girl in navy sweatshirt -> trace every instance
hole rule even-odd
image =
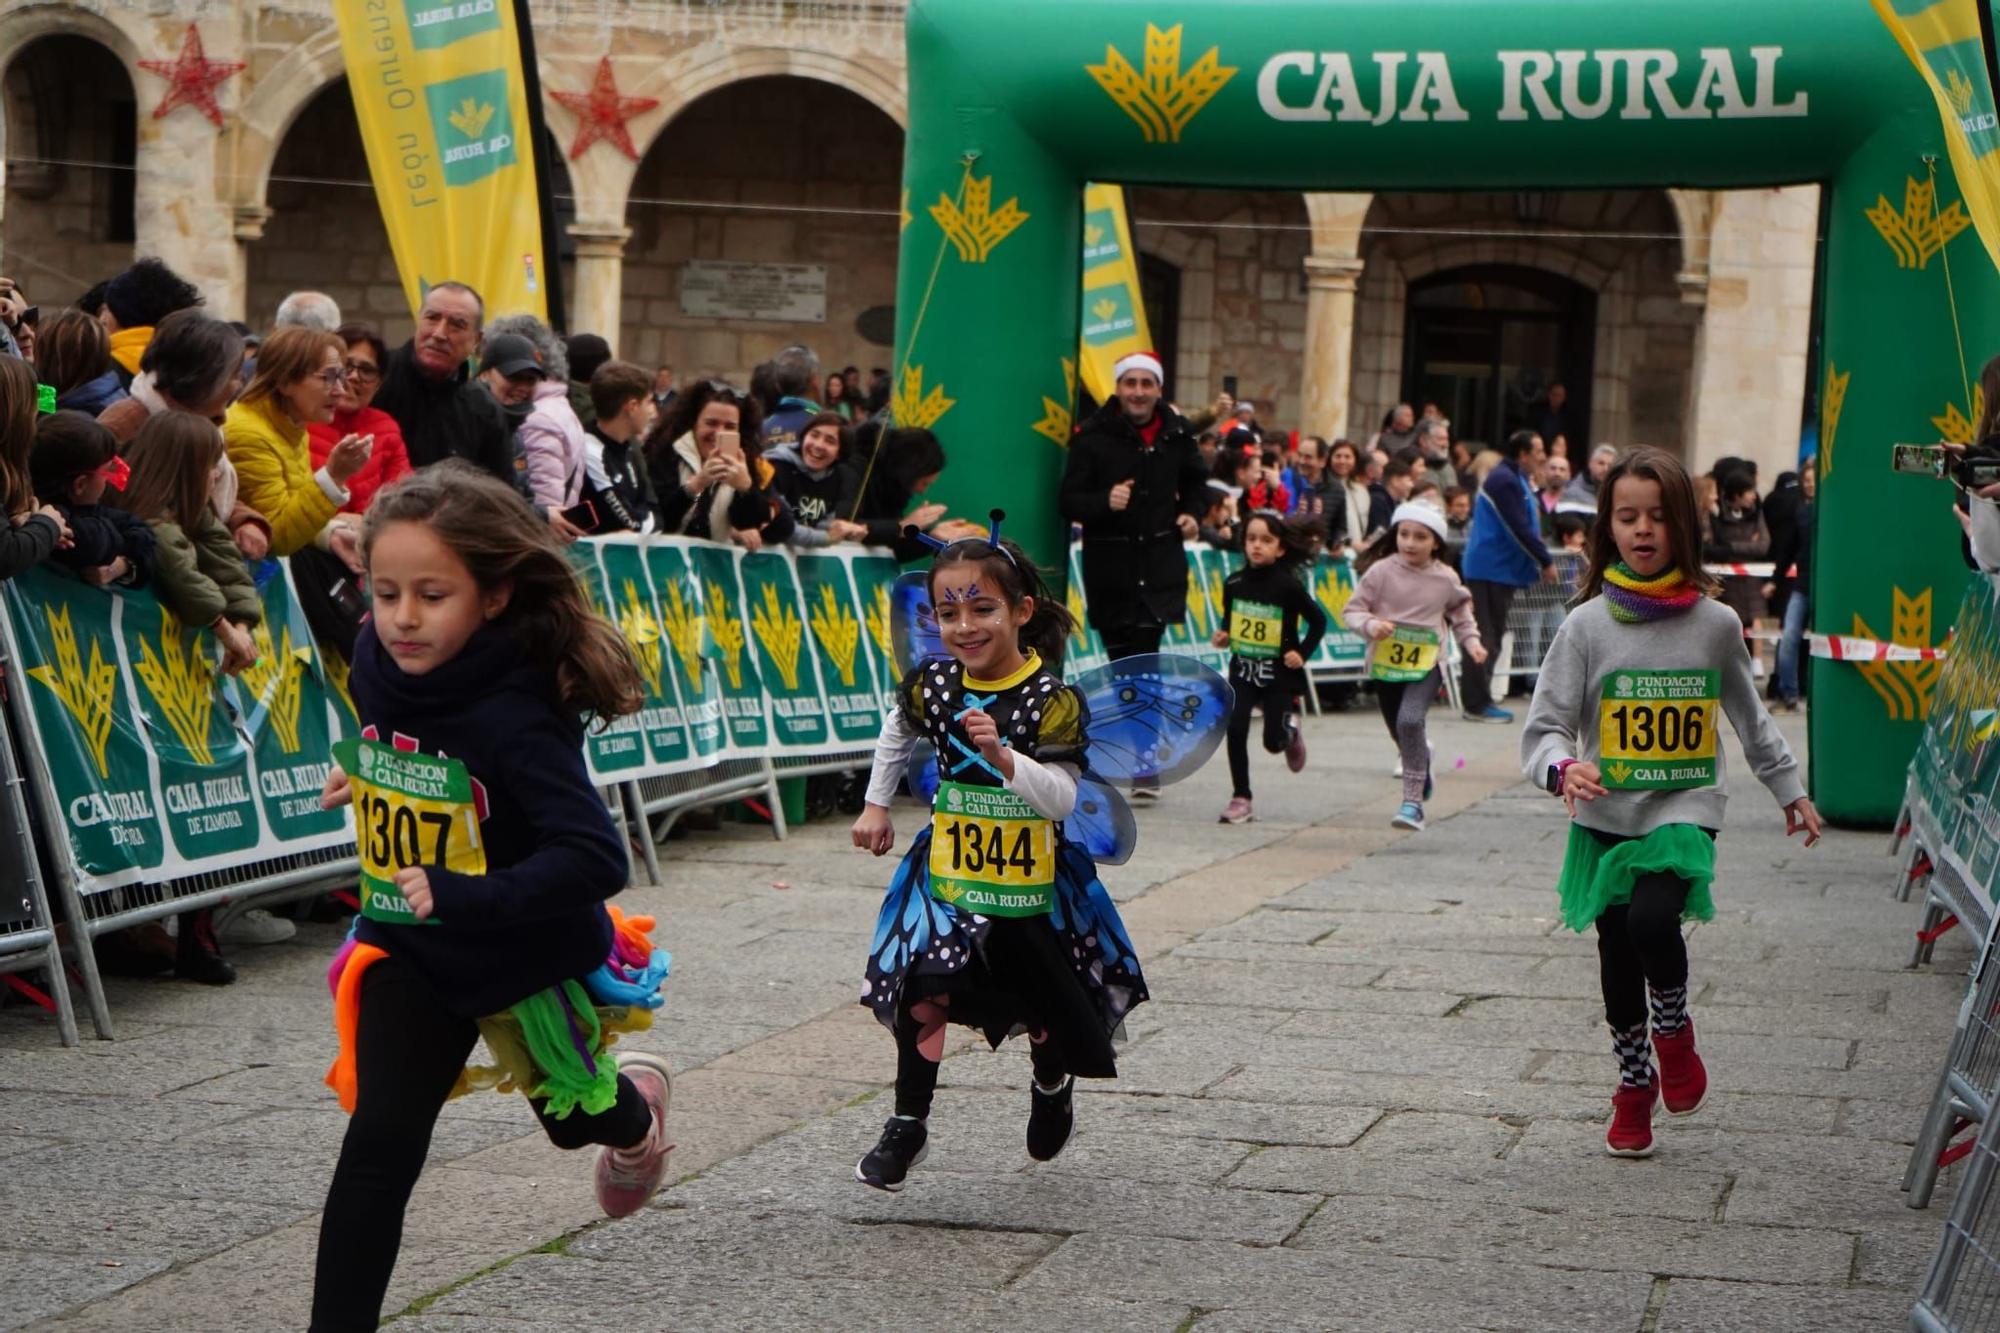
[[[1236,694],[1226,740],[1233,793],[1218,822],[1240,825],[1254,818],[1248,768],[1248,740],[1253,709],[1262,709],[1262,744],[1269,753],[1284,753],[1291,772],[1302,771],[1306,758],[1305,742],[1296,721],[1297,701],[1308,683],[1303,666],[1316,650],[1328,626],[1328,616],[1306,586],[1307,566],[1318,545],[1318,526],[1307,520],[1288,520],[1273,510],[1256,509],[1243,525],[1243,546],[1247,563],[1223,584],[1223,624],[1212,637],[1212,646],[1232,649],[1228,675]]]
[[[374,1328],[399,1247],[403,1215],[442,1105],[467,1076],[466,1059],[483,1035],[558,1147],[603,1146],[595,1176],[599,1204],[613,1217],[636,1211],[656,1191],[666,1166],[667,1066],[655,1055],[605,1056],[605,1032],[632,1007],[653,1007],[665,956],[634,957],[629,926],[603,905],[628,880],[624,843],[586,773],[581,749],[586,715],[608,720],[640,707],[639,674],[619,633],[592,612],[548,525],[507,486],[464,463],[447,462],[411,475],[377,494],[363,536],[373,616],[359,631],[350,684],[366,739],[342,743],[322,801],[355,804],[365,912],[333,968],[341,1054],[328,1078],[352,1116],[323,1212],[311,1328]]]

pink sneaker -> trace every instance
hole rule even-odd
[[[1254,816],[1250,799],[1241,797],[1232,797],[1219,818],[1219,822],[1229,824],[1239,824],[1250,822]]]
[[[672,1145],[665,1140],[665,1119],[671,1095],[670,1071],[662,1057],[636,1051],[618,1057],[620,1072],[631,1080],[652,1111],[652,1127],[645,1139],[630,1149],[615,1149],[607,1146],[600,1150],[595,1173],[595,1194],[600,1207],[608,1217],[621,1218],[636,1212],[652,1198],[662,1183]]]
[[[1294,773],[1301,772],[1305,766],[1307,758],[1306,744],[1303,737],[1302,729],[1294,725],[1289,742],[1284,752],[1288,769]]]

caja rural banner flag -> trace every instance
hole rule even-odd
[[[1931,88],[1941,114],[1951,164],[1972,220],[1994,266],[2000,269],[2000,123],[1981,25],[1980,0],[1872,0],[1876,11]]]
[[[429,286],[448,279],[470,284],[482,294],[489,312],[547,314],[547,268],[534,154],[539,114],[528,98],[532,80],[523,62],[524,39],[513,0],[334,0],[349,83],[375,191],[408,300],[414,313]]]
[[[1121,186],[1092,184],[1085,191],[1083,283],[1079,363],[1083,385],[1099,403],[1110,401],[1116,384],[1112,371],[1117,360],[1131,352],[1152,349],[1139,280],[1137,253],[1133,246]]]

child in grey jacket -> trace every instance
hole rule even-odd
[[[1559,890],[1563,920],[1577,932],[1596,924],[1607,1019],[1621,1071],[1606,1148],[1614,1156],[1643,1157],[1653,1153],[1651,1122],[1656,1100],[1678,1117],[1700,1110],[1708,1087],[1687,1008],[1688,962],[1680,921],[1713,918],[1714,840],[1722,824],[1728,788],[1717,730],[1723,713],[1735,729],[1754,773],[1784,808],[1788,833],[1804,831],[1808,847],[1820,837],[1820,821],[1790,750],[1761,703],[1736,616],[1714,596],[1715,582],[1702,572],[1693,484],[1673,456],[1643,446],[1625,453],[1602,483],[1588,575],[1544,662],[1521,742],[1524,773],[1567,804],[1573,820]]]

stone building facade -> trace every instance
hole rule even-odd
[[[1497,435],[1555,378],[1569,385],[1577,433],[1599,441],[1661,443],[1700,463],[1727,453],[1757,458],[1771,475],[1794,457],[1806,398],[1818,220],[1816,187],[1719,193],[1671,190],[1511,194],[1312,194],[1136,189],[1129,200],[1158,342],[1183,400],[1206,399],[1231,374],[1267,424],[1365,438],[1398,400],[1435,397],[1462,426]],[[585,90],[607,55],[622,93],[659,102],[629,123],[636,160],[603,141],[564,161],[557,182],[570,327],[606,332],[622,355],[694,375],[741,376],[779,345],[805,340],[831,364],[888,365],[884,312],[894,301],[904,101],[903,5],[891,0],[540,0],[533,5],[544,92]],[[398,338],[410,324],[366,175],[330,9],[322,0],[196,0],[171,7],[0,0],[6,176],[0,211],[0,265],[44,304],[62,303],[136,254],[159,254],[204,288],[217,311],[261,322],[287,290],[313,284]],[[729,320],[683,314],[680,281],[691,259],[825,266],[826,319],[808,324]],[[193,21],[210,56],[247,65],[219,89],[222,128],[187,106],[155,119],[167,83],[138,62],[173,59]],[[551,97],[546,117],[559,148],[572,143],[578,120]]]

